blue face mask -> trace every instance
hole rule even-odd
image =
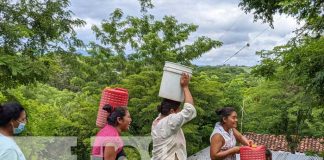
[[[13,131],[14,134],[19,134],[25,130],[25,125],[27,124],[23,123],[20,122],[18,128],[14,128]]]

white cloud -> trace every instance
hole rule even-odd
[[[126,14],[132,14],[137,13],[138,15],[139,7],[140,7],[138,1],[134,0],[96,0],[92,1],[82,0],[71,0],[71,2],[70,9],[74,12],[77,17],[84,18],[88,18],[100,20],[107,18],[112,11],[117,8],[121,8],[124,12]]]
[[[166,15],[174,15],[179,22],[188,23],[193,23],[199,25],[197,32],[193,33],[187,43],[193,42],[199,36],[207,36],[224,42],[224,46],[210,51],[198,59],[192,62],[198,65],[222,65],[225,60],[236,52],[247,43],[250,43],[250,47],[244,49],[238,54],[226,63],[233,65],[244,65],[251,66],[257,64],[260,59],[255,54],[256,51],[263,49],[271,50],[274,46],[284,44],[293,36],[292,32],[299,26],[296,22],[294,18],[281,15],[274,15],[274,29],[269,28],[261,36],[255,37],[270,25],[259,22],[253,22],[253,15],[250,14],[246,15],[238,6],[239,0],[206,0],[202,1],[192,0],[159,0],[154,2],[155,8],[148,11],[158,19],[162,18]],[[77,17],[83,19],[88,23],[85,27],[77,29],[80,38],[86,42],[91,40],[95,40],[93,32],[91,30],[91,26],[100,24],[101,20],[107,18],[110,13],[116,8],[121,8],[126,15],[140,16],[140,8],[138,0],[116,0],[110,1],[98,0],[94,1],[78,0],[72,0],[71,4],[71,8]]]

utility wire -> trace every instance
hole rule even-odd
[[[251,43],[252,42],[266,31],[271,27],[269,26],[266,28],[261,32],[254,38],[249,42]]]
[[[248,43],[245,45],[235,53],[230,57],[229,58],[225,60],[223,64],[224,64],[229,60],[236,55],[242,50],[247,47],[249,47],[249,43]]]
[[[245,48],[250,46],[250,43],[248,43],[245,45],[231,56],[222,63],[224,64],[229,60],[239,53],[239,52]],[[266,28],[255,37],[249,42],[252,42],[266,31],[271,27],[268,27]]]

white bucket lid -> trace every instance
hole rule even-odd
[[[191,74],[192,74],[192,68],[190,67],[185,66],[180,64],[166,61],[165,63],[164,70],[168,70],[168,72],[171,68],[171,70],[175,70],[179,72],[180,73],[185,72]]]

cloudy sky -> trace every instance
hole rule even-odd
[[[293,32],[299,26],[294,18],[283,15],[275,15],[274,29],[270,28],[268,24],[262,24],[261,21],[253,22],[253,15],[244,13],[238,6],[239,0],[157,0],[153,2],[155,7],[148,11],[157,19],[161,19],[165,15],[173,15],[179,22],[188,23],[193,23],[199,25],[198,31],[191,35],[188,43],[192,42],[199,36],[206,36],[223,42],[223,46],[219,48],[211,50],[198,59],[193,61],[194,64],[201,65],[222,65],[226,59],[230,57],[248,43],[250,44],[250,47],[246,47],[235,56],[226,62],[226,64],[252,66],[259,63],[259,57],[255,55],[256,51],[264,49],[271,49],[275,46],[284,44],[294,35]],[[102,20],[107,18],[112,11],[116,8],[121,8],[126,15],[140,16],[140,6],[137,0],[72,0],[70,8],[74,13],[76,17],[83,19],[88,23],[83,28],[76,28],[79,38],[86,42],[95,40],[94,34],[91,30],[91,25],[100,25]]]

